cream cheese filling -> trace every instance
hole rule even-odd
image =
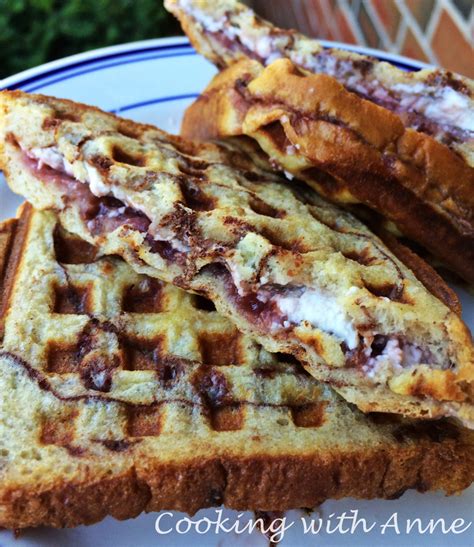
[[[334,296],[312,289],[307,289],[301,294],[294,294],[278,295],[273,299],[281,313],[285,315],[290,323],[299,324],[306,322],[323,331],[330,333],[344,341],[349,349],[354,349],[358,346],[359,335],[347,313]]]
[[[53,169],[64,173],[70,176],[73,176],[73,168],[71,163],[66,160],[62,154],[58,151],[56,147],[47,147],[45,148],[35,147],[29,150],[27,150],[22,148],[29,157],[38,160],[38,169],[41,169],[45,164]]]
[[[399,373],[404,369],[413,367],[423,363],[423,352],[421,348],[415,344],[407,342],[402,345],[397,337],[392,337],[387,340],[386,345],[380,354],[375,357],[370,357],[370,346],[364,351],[369,358],[366,364],[362,367],[365,374],[370,378],[374,378],[388,368],[391,372]]]

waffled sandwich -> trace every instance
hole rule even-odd
[[[365,416],[282,355],[271,355],[214,310],[211,302],[136,272],[118,257],[101,257],[98,250],[64,230],[53,212],[38,212],[25,204],[16,218],[0,225],[1,346],[0,355],[0,526],[10,528],[44,525],[60,527],[94,523],[110,514],[121,520],[149,510],[174,509],[192,513],[201,508],[222,505],[241,510],[280,510],[313,506],[331,497],[394,498],[410,487],[423,491],[441,489],[450,494],[460,491],[474,481],[474,433],[445,422],[416,422],[381,416]]]
[[[228,145],[198,144],[168,135],[154,127],[125,120],[90,107],[58,99],[15,92],[0,93],[0,161],[12,189],[27,198],[36,208],[57,210],[63,226],[101,249],[102,254],[122,256],[136,270],[211,299],[221,313],[270,351],[290,354],[299,359],[311,374],[337,388],[339,393],[365,411],[393,412],[416,417],[456,417],[472,428],[474,424],[473,389],[473,347],[471,335],[457,313],[433,295],[381,241],[353,216],[327,203],[308,188],[294,185],[254,165],[253,161]]]
[[[248,8],[232,0],[168,0],[165,5],[177,15],[196,48],[220,67],[231,67],[218,74],[201,96],[187,112],[182,129],[183,136],[204,139],[235,135],[254,137],[276,166],[303,180],[332,201],[346,205],[362,205],[374,211],[391,231],[416,241],[470,283],[474,283],[474,85],[471,80],[439,69],[430,69],[408,73],[376,59],[334,49],[325,49],[317,42],[292,31],[279,29],[260,19]]]

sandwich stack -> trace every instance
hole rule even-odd
[[[183,138],[70,101],[9,91],[0,93],[0,164],[12,189],[29,200],[0,231],[0,527],[88,525],[110,515],[123,520],[145,511],[172,509],[189,512],[220,505],[241,510],[278,511],[316,505],[329,498],[395,498],[408,489],[460,492],[474,479],[474,348],[455,294],[429,265],[395,238],[414,239],[468,281],[472,281],[472,133],[467,119],[441,107],[451,92],[470,102],[472,82],[440,71],[403,75],[373,59],[322,49],[317,42],[262,22],[247,8],[234,1],[170,0],[166,4],[180,19],[198,49],[223,70],[184,115]],[[392,101],[395,91],[414,100]],[[407,212],[404,196],[417,197]],[[433,118],[434,103],[445,118]],[[373,116],[370,127],[362,114]]]

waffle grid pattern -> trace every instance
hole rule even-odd
[[[266,416],[271,422],[296,428],[316,428],[325,421],[327,401],[321,398],[321,389],[298,365],[284,362],[286,357],[271,356],[217,313],[209,301],[136,273],[118,258],[96,258],[94,250],[59,229],[51,213],[28,213],[31,217],[22,265],[30,263],[31,241],[42,239],[42,255],[33,272],[20,269],[5,322],[5,336],[2,349],[19,356],[33,367],[38,383],[54,392],[60,401],[44,410],[40,422],[39,441],[44,445],[55,445],[67,448],[72,454],[81,452],[84,439],[101,443],[110,450],[121,451],[139,438],[157,437],[162,433],[245,431],[247,422]],[[30,335],[34,342],[29,356],[14,342],[27,316]],[[46,294],[36,288],[40,279],[48,288]],[[38,300],[30,297],[36,290],[44,304],[38,308]]]

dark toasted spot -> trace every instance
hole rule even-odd
[[[240,335],[236,330],[232,333],[227,334],[217,333],[202,333],[199,337],[199,342],[203,363],[207,365],[231,365],[240,364],[242,359],[240,344]]]
[[[107,171],[113,164],[112,160],[109,158],[105,156],[99,155],[95,155],[90,159],[91,163],[101,171]]]
[[[158,379],[161,385],[168,389],[174,386],[185,372],[185,367],[195,363],[180,357],[169,355],[160,355],[157,371]]]
[[[133,444],[132,442],[125,440],[101,440],[100,443],[109,450],[115,452],[121,452],[126,450],[132,446]]]
[[[128,370],[157,370],[160,357],[161,345],[164,343],[162,337],[158,337],[151,340],[137,337],[127,337],[122,340],[122,346],[124,358],[124,368]]]
[[[411,439],[419,439],[423,437],[427,437],[433,442],[440,443],[449,440],[457,440],[460,436],[460,431],[458,427],[448,420],[438,420],[436,421],[418,421],[401,425],[394,430],[392,434],[398,442],[404,442]]]
[[[373,256],[369,248],[365,248],[360,251],[346,251],[342,252],[343,256],[348,259],[358,263],[364,266],[369,266],[374,262],[378,260],[377,257]]]
[[[243,426],[244,419],[242,406],[238,404],[215,408],[213,409],[210,416],[211,426],[215,431],[233,431],[241,429]]]
[[[158,436],[161,432],[162,425],[161,410],[159,406],[153,406],[149,407],[131,407],[128,412],[128,435],[131,437]]]
[[[58,110],[55,112],[55,116],[61,120],[76,122],[80,122],[81,120],[81,116],[79,112],[74,112],[67,110]]]
[[[372,283],[368,283],[366,280],[365,285],[366,289],[376,297],[384,297],[389,299],[393,301],[408,303],[404,296],[404,289],[403,285],[401,285],[390,283],[382,283],[378,284]]]
[[[163,298],[162,293],[163,284],[155,279],[147,278],[136,284],[134,284],[126,288],[123,298],[122,307],[123,311],[135,313],[157,313],[163,310],[162,302]]]
[[[294,424],[298,427],[318,427],[322,426],[325,420],[325,412],[326,402],[320,402],[316,403],[310,403],[300,406],[291,407],[291,411]]]
[[[69,346],[62,344],[51,343],[47,355],[47,372],[58,374],[73,373],[73,372],[77,373],[81,362],[81,354],[78,345]]]
[[[273,207],[255,195],[249,195],[249,207],[256,213],[260,215],[267,216],[273,218],[283,218],[286,213]]]
[[[266,238],[271,244],[277,247],[293,252],[305,252],[307,249],[307,247],[301,239],[287,239],[287,234],[283,231],[276,228],[271,228],[267,226],[259,230],[262,236]]]
[[[282,152],[286,153],[287,148],[292,145],[291,141],[288,139],[282,126],[278,120],[261,128],[260,132],[264,133],[267,136],[271,139],[275,147]]]
[[[258,377],[262,378],[263,379],[272,379],[276,377],[277,373],[278,372],[276,368],[274,368],[266,366],[267,367],[258,367],[253,370],[254,374]]]
[[[117,131],[124,136],[134,139],[138,139],[140,138],[142,133],[141,128],[139,129],[135,127],[135,125],[121,121],[118,126]]]
[[[213,302],[207,298],[201,295],[193,295],[193,297],[192,304],[194,308],[209,312],[216,311],[216,308]]]
[[[47,131],[51,129],[56,129],[62,123],[60,119],[48,117],[43,120],[42,127],[43,130]]]
[[[134,155],[130,154],[121,147],[119,145],[115,145],[112,150],[112,157],[114,161],[125,164],[133,166],[143,167],[145,165],[146,161],[145,157],[141,155]]]
[[[200,187],[188,181],[181,181],[180,188],[183,195],[185,205],[194,210],[199,211],[209,211],[215,209],[215,199],[205,194]]]
[[[274,354],[274,356],[278,362],[282,363],[286,363],[296,365],[300,367],[302,365],[301,364],[293,355],[279,352]]]
[[[327,173],[315,167],[310,168],[306,169],[302,172],[302,176],[305,180],[310,179],[316,182],[320,188],[323,194],[329,196],[335,196],[340,193],[347,186],[344,182],[339,180]]]
[[[85,264],[94,262],[97,254],[97,250],[96,248],[80,238],[65,233],[57,226],[54,231],[53,237],[54,239],[54,247],[56,258],[61,264]]]
[[[77,415],[77,411],[66,411],[58,416],[49,416],[44,418],[42,424],[40,436],[40,442],[43,444],[52,444],[61,446],[69,444],[73,441],[74,435],[74,421]]]
[[[65,287],[59,286],[54,286],[54,296],[53,313],[64,314],[85,314],[89,312],[91,307],[90,298],[90,287],[88,286],[83,287],[79,286],[70,285]]]
[[[209,492],[208,504],[205,505],[211,507],[215,506],[219,506],[222,505],[223,501],[223,494],[222,490],[218,489],[211,489],[210,494]]]

